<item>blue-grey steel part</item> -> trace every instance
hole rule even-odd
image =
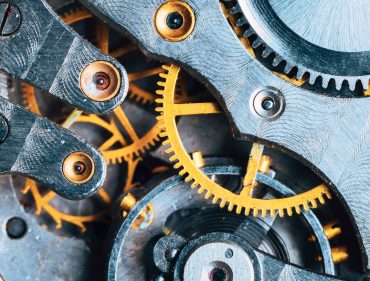
[[[96,192],[104,183],[106,176],[106,165],[103,157],[100,152],[69,131],[64,129],[44,118],[36,115],[29,111],[19,106],[13,104],[6,99],[0,97],[0,113],[7,121],[9,131],[5,140],[0,145],[0,174],[17,174],[31,178],[46,185],[61,196],[70,199],[82,199],[90,196]],[[73,152],[83,152],[90,156],[95,165],[95,170],[94,174],[90,180],[83,184],[75,184],[67,180],[62,171],[62,166],[65,158]]]
[[[21,23],[17,31],[9,36],[0,36],[0,69],[5,71],[12,76],[20,79],[54,95],[89,113],[106,113],[118,106],[125,99],[128,89],[128,79],[126,71],[120,63],[102,52],[84,39],[62,22],[44,0],[12,0],[8,2],[17,7],[21,14]],[[121,87],[117,95],[110,100],[102,101],[95,101],[87,97],[80,88],[80,75],[87,65],[96,61],[106,61],[112,63],[120,73],[121,79]]]
[[[297,87],[274,74],[251,55],[240,41],[226,19],[219,1],[199,0],[190,0],[186,1],[192,8],[196,16],[195,26],[191,35],[181,42],[170,42],[159,36],[154,26],[153,21],[157,8],[162,4],[162,0],[135,1],[127,0],[82,0],[86,7],[119,30],[130,35],[150,56],[178,64],[206,83],[213,92],[228,116],[234,132],[238,138],[253,140],[278,147],[298,158],[317,172],[343,201],[353,219],[362,249],[364,266],[370,269],[370,225],[368,221],[368,215],[370,211],[370,174],[364,171],[370,170],[370,99],[366,98],[336,98],[311,92],[302,88]],[[285,109],[283,114],[275,120],[271,121],[258,118],[248,107],[254,92],[262,87],[275,87],[284,95]],[[363,84],[369,80],[366,76]]]

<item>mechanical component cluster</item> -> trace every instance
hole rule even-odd
[[[87,281],[93,280],[178,281],[312,280],[317,281],[351,280],[362,281],[370,279],[370,189],[369,127],[370,113],[367,62],[367,16],[370,6],[365,0],[360,1],[244,0],[67,0],[8,0],[0,2],[0,182],[1,190],[0,281],[46,280]]]

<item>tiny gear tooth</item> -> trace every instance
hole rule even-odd
[[[214,204],[219,204],[222,209],[227,205],[227,209],[239,213],[243,212],[246,216],[251,214],[257,216],[259,215],[264,216],[286,215],[290,216],[294,213],[301,213],[301,207],[306,210],[317,206],[316,201],[325,204],[324,195],[330,199],[331,197],[328,187],[322,184],[309,190],[304,193],[285,198],[273,199],[259,199],[251,197],[247,197],[234,193],[208,178],[196,165],[191,157],[185,149],[180,138],[175,120],[176,112],[176,103],[174,103],[174,96],[180,68],[176,66],[173,65],[169,66],[164,66],[166,73],[163,88],[157,93],[160,93],[159,103],[157,108],[160,115],[161,124],[164,124],[164,132],[160,135],[164,138],[163,145],[170,147],[165,150],[170,156],[170,161],[177,161],[173,165],[180,175],[184,177],[184,181],[190,184],[191,188],[198,188],[197,193]],[[207,108],[213,108],[212,111],[204,114],[217,113],[222,113],[216,110],[216,104],[211,107],[207,104]],[[194,107],[199,111],[199,104]],[[191,103],[186,104],[191,105]]]

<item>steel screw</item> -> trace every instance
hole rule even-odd
[[[271,87],[267,87],[258,91],[252,96],[250,105],[252,110],[260,117],[266,120],[270,121],[275,120],[280,117],[284,110],[285,106],[285,101],[284,97],[280,91],[275,88]]]
[[[19,28],[22,20],[21,13],[18,7],[11,3],[7,2],[3,2],[1,3],[0,4],[0,18],[1,22],[0,29],[0,35],[3,36],[9,36],[16,32]]]
[[[8,124],[5,118],[0,115],[0,143],[4,141],[5,141],[6,138],[8,134],[9,130]]]

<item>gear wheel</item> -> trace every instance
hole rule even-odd
[[[370,76],[370,69],[367,63],[370,55],[369,36],[366,28],[369,24],[368,16],[369,6],[366,1],[325,1],[312,2],[301,0],[297,1],[293,0],[286,1],[274,0],[225,0],[225,4],[233,6],[228,11],[236,17],[235,25],[243,30],[242,36],[249,41],[251,46],[255,51],[259,50],[265,62],[272,62],[272,67],[279,67],[287,75],[293,73],[298,80],[307,76],[309,84],[319,84],[324,90],[330,86],[339,91],[344,88],[348,88],[353,96],[356,88],[368,89]]]
[[[253,198],[251,192],[256,185],[255,178],[262,155],[262,150],[260,145],[255,144],[251,154],[246,175],[244,179],[243,188],[239,194],[234,193],[226,188],[221,186],[206,176],[199,168],[201,165],[199,159],[192,159],[187,152],[182,143],[176,124],[176,117],[183,116],[205,114],[219,114],[221,111],[216,104],[211,102],[203,103],[175,103],[174,94],[179,73],[180,68],[174,65],[169,66],[163,66],[165,72],[159,75],[165,80],[157,83],[164,89],[156,91],[160,97],[156,100],[159,105],[156,110],[161,114],[157,118],[160,123],[160,128],[165,131],[160,135],[165,138],[163,145],[168,147],[165,152],[172,155],[169,159],[171,162],[175,162],[174,169],[180,169],[179,174],[185,176],[185,182],[190,183],[192,180],[191,188],[198,188],[198,194],[203,196],[207,199],[212,198],[212,203],[219,203],[222,208],[228,203],[228,210],[233,211],[236,206],[236,213],[240,214],[244,208],[244,214],[249,215],[253,210],[253,215],[265,217],[269,213],[273,217],[278,212],[281,217],[287,214],[291,216],[293,212],[300,213],[302,208],[306,210],[317,207],[318,201],[323,204],[325,200],[324,196],[331,200],[331,195],[327,186],[322,184],[310,190],[298,195],[285,198],[268,200]]]

